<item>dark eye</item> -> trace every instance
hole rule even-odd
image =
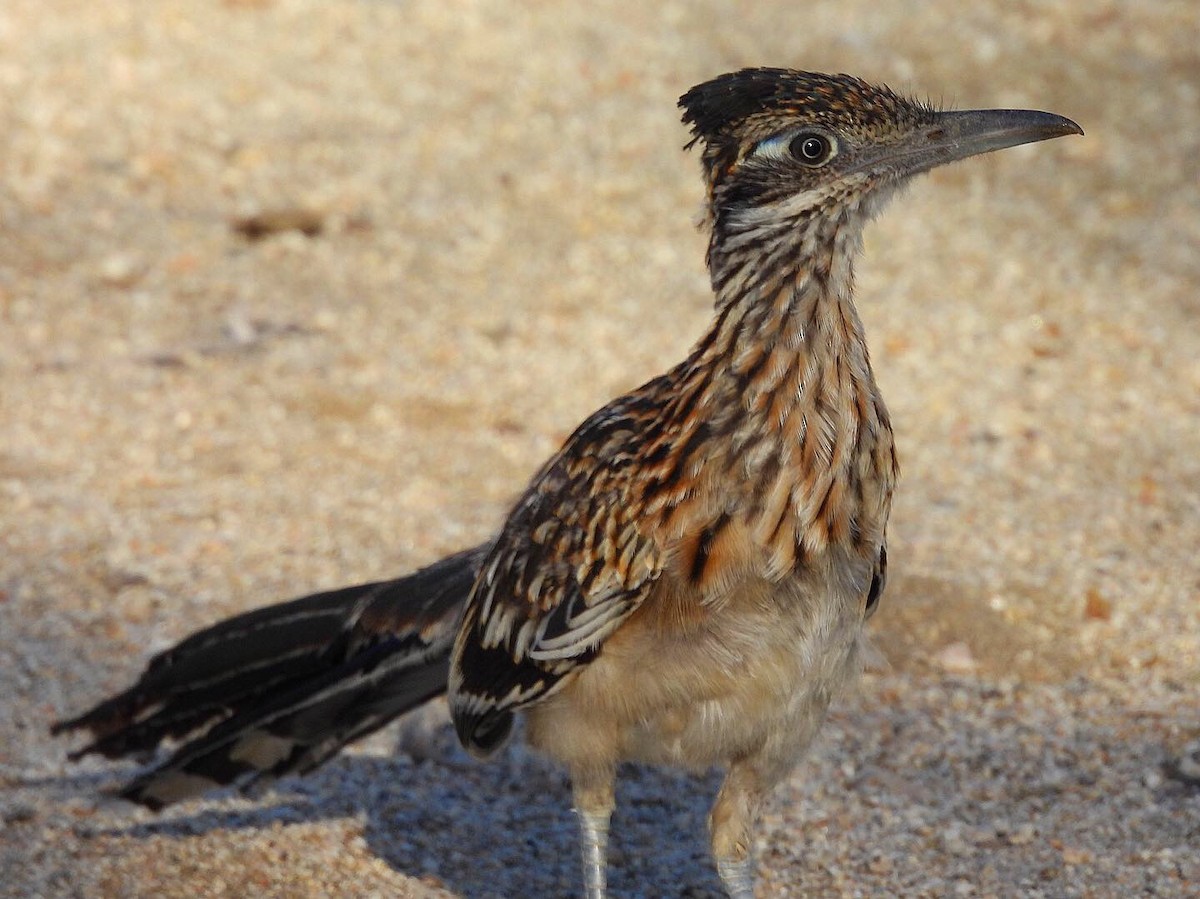
[[[794,138],[789,145],[789,151],[794,158],[806,165],[815,167],[824,164],[832,155],[832,145],[829,139],[819,134],[803,133]]]

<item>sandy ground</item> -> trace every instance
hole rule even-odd
[[[873,628],[888,663],[839,706],[810,759],[771,802],[758,849],[762,896],[1194,896],[1200,894],[1200,789],[1173,776],[1170,764],[1200,733],[1200,6],[1190,2],[1121,3],[640,3],[578,4],[356,0],[4,0],[0,19],[0,895],[60,897],[564,896],[577,890],[575,834],[563,775],[517,746],[486,768],[458,752],[437,709],[262,797],[190,803],[158,817],[97,796],[122,773],[93,763],[70,767],[47,725],[129,682],[151,652],[226,614],[309,590],[398,573],[487,535],[531,471],[589,410],[681,358],[709,315],[696,160],[685,157],[674,98],[694,82],[749,63],[849,71],[957,106],[1035,105],[1076,118],[1088,136],[1019,149],[934,173],[870,229],[858,295],[902,451],[903,476],[891,530],[892,581]],[[714,779],[632,769],[622,784],[612,873],[614,896],[716,896],[702,830]],[[304,227],[248,236],[262,220]]]

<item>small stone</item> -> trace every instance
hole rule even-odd
[[[12,825],[26,823],[34,820],[37,816],[37,809],[33,806],[28,804],[18,803],[4,810],[0,817],[6,825]]]
[[[105,284],[112,287],[128,287],[137,281],[139,273],[139,266],[136,260],[128,254],[119,252],[107,256],[100,264],[98,268],[99,279]]]
[[[957,674],[969,674],[975,672],[978,666],[969,646],[965,641],[959,641],[946,645],[936,656],[936,660],[947,673]]]
[[[1094,857],[1092,852],[1085,849],[1070,847],[1064,847],[1061,854],[1063,863],[1067,865],[1088,865],[1092,863]]]
[[[1017,846],[1022,846],[1031,844],[1036,836],[1036,828],[1031,824],[1026,824],[1022,825],[1007,836],[1007,840],[1010,845]]]
[[[1088,589],[1085,599],[1084,614],[1085,619],[1099,621],[1108,621],[1112,615],[1112,603],[1094,589]]]
[[[971,854],[973,848],[964,837],[961,828],[957,825],[953,825],[941,835],[941,842],[943,851],[951,855],[961,857]]]
[[[1200,739],[1188,745],[1174,758],[1168,761],[1164,766],[1163,772],[1167,777],[1192,787],[1200,787]]]

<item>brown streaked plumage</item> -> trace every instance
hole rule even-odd
[[[715,299],[715,319],[684,362],[591,415],[537,474],[493,540],[396,581],[307,597],[219,623],[156,658],[134,688],[57,728],[91,728],[97,739],[85,749],[113,756],[154,747],[163,737],[200,734],[124,790],[125,797],[156,807],[216,786],[311,769],[347,743],[446,689],[460,740],[479,755],[494,751],[510,733],[515,712],[527,715],[529,742],[569,768],[582,829],[585,880],[589,899],[605,894],[605,852],[616,765],[626,760],[729,770],[710,817],[712,850],[730,896],[752,896],[750,850],[757,811],[773,786],[790,771],[817,731],[833,696],[857,672],[865,619],[875,610],[886,579],[885,531],[897,470],[890,422],[871,369],[863,327],[852,301],[852,266],[866,221],[912,176],[941,164],[1003,147],[1083,132],[1066,118],[1032,111],[940,112],[854,78],[776,69],[751,69],[720,77],[690,90],[679,100],[708,177],[708,262]]]

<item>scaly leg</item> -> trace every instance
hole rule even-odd
[[[575,809],[580,823],[583,870],[586,899],[606,899],[606,871],[609,824],[615,801],[612,771],[601,775],[583,776],[573,776],[573,793]]]
[[[754,899],[754,872],[751,851],[753,843],[753,832],[764,796],[769,789],[756,767],[742,760],[732,766],[718,794],[709,818],[712,850],[718,872],[728,895],[733,899]]]
[[[751,858],[748,856],[740,861],[728,859],[717,859],[717,869],[725,889],[730,899],[754,899],[754,870]]]

